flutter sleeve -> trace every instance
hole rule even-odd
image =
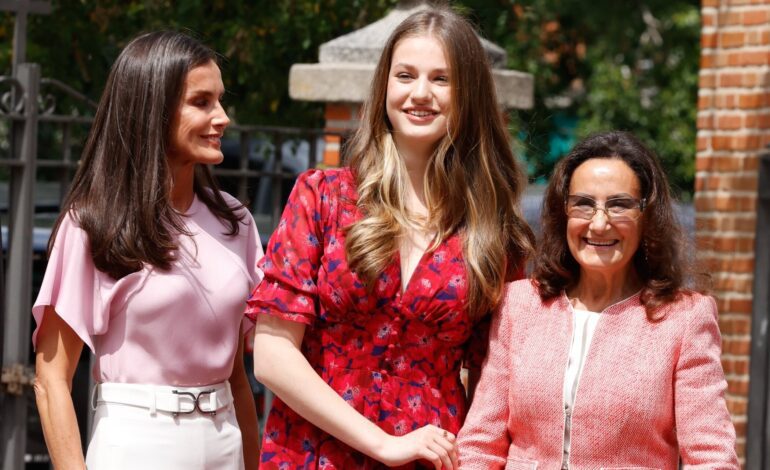
[[[264,272],[264,279],[253,291],[248,301],[246,315],[254,321],[259,314],[267,314],[288,320],[311,324],[316,315],[317,291],[317,274],[323,251],[322,245],[323,235],[322,225],[324,205],[328,203],[324,173],[319,170],[309,170],[298,178],[291,193],[278,226],[269,241],[265,256],[258,266]]]
[[[60,224],[38,296],[32,310],[37,325],[31,339],[36,347],[37,336],[47,306],[53,307],[56,312],[73,330],[86,345],[94,352],[94,336],[106,333],[109,323],[109,302],[103,295],[103,283],[110,282],[106,275],[95,268],[91,257],[88,236],[73,219],[71,214],[67,214]]]
[[[712,297],[698,296],[689,310],[689,319],[678,359],[674,380],[676,430],[682,459],[683,469],[707,469],[736,470],[740,469],[735,450],[735,432],[724,398],[726,383],[721,363],[721,340],[717,319],[717,307]]]

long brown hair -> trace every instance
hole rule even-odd
[[[642,240],[633,258],[633,267],[643,285],[641,299],[650,319],[655,319],[659,308],[676,299],[681,293],[686,292],[684,285],[692,270],[683,250],[685,242],[683,231],[674,211],[673,200],[665,174],[655,153],[629,132],[611,131],[592,135],[576,145],[570,153],[559,162],[549,183],[543,200],[542,225],[542,237],[538,246],[533,275],[539,286],[540,295],[544,300],[551,299],[576,285],[580,277],[580,266],[569,251],[566,237],[567,221],[565,206],[573,173],[586,160],[597,158],[615,158],[623,161],[631,168],[640,182],[642,198],[647,199],[642,218]]]
[[[171,175],[166,154],[169,144],[171,122],[180,103],[187,74],[193,68],[217,60],[216,53],[196,40],[179,32],[161,31],[144,34],[132,40],[123,50],[111,68],[78,168],[49,241],[49,254],[63,218],[70,212],[88,236],[92,258],[96,268],[117,279],[141,269],[144,263],[167,270],[176,255],[175,235],[187,233],[182,217],[170,206]],[[243,215],[236,212],[237,207],[230,207],[221,195],[212,174],[206,166],[196,165],[193,192],[226,225],[228,235],[237,235]]]
[[[526,183],[524,173],[513,155],[506,126],[496,99],[494,83],[485,53],[473,28],[465,19],[446,8],[431,8],[414,13],[398,26],[387,41],[374,74],[370,96],[363,108],[362,122],[347,148],[346,158],[356,178],[359,198],[357,203],[365,217],[349,227],[345,246],[349,264],[369,287],[391,261],[397,250],[397,239],[409,223],[409,214],[405,211],[404,190],[406,183],[403,171],[391,171],[403,163],[396,152],[385,107],[387,86],[393,51],[403,38],[427,35],[437,39],[443,46],[450,70],[451,100],[447,134],[440,142],[428,164],[424,178],[425,200],[429,215],[425,225],[436,232],[432,249],[456,231],[461,232],[469,283],[468,307],[472,318],[481,316],[499,303],[505,281],[521,270],[533,248],[534,236],[519,211],[520,194]]]

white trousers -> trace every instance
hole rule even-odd
[[[177,469],[224,470],[243,470],[244,466],[241,434],[232,404],[216,411],[216,415],[204,414],[197,411],[174,416],[172,412],[151,409],[147,407],[97,400],[91,440],[88,447],[86,462],[88,470],[173,470]]]

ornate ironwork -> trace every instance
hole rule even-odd
[[[58,80],[50,78],[41,78],[40,83],[41,87],[50,87],[72,99],[79,103],[86,105],[94,110],[97,108],[97,103],[73,88]],[[56,97],[50,93],[45,94],[41,94],[38,100],[40,113],[42,115],[54,115],[56,110],[57,102]]]
[[[0,115],[10,115],[15,114],[19,115],[23,113],[25,105],[26,98],[23,87],[17,78],[7,76],[0,76],[0,86],[7,84],[11,86],[11,90],[6,91],[0,95]]]

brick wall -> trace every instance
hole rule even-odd
[[[360,111],[361,105],[356,103],[335,103],[326,103],[325,116],[325,130],[331,132],[346,133],[356,129],[359,125],[360,121]],[[325,135],[325,142],[323,160],[323,165],[334,167],[339,166],[341,162],[340,147],[342,138],[337,135]]]
[[[696,190],[695,197],[698,255],[712,275],[712,292],[718,301],[723,342],[723,363],[728,382],[727,403],[733,418],[738,438],[737,451],[742,460],[745,456],[745,447],[749,373],[750,338],[757,182],[758,155],[770,142],[770,0],[702,0],[702,45],[697,126]]]

